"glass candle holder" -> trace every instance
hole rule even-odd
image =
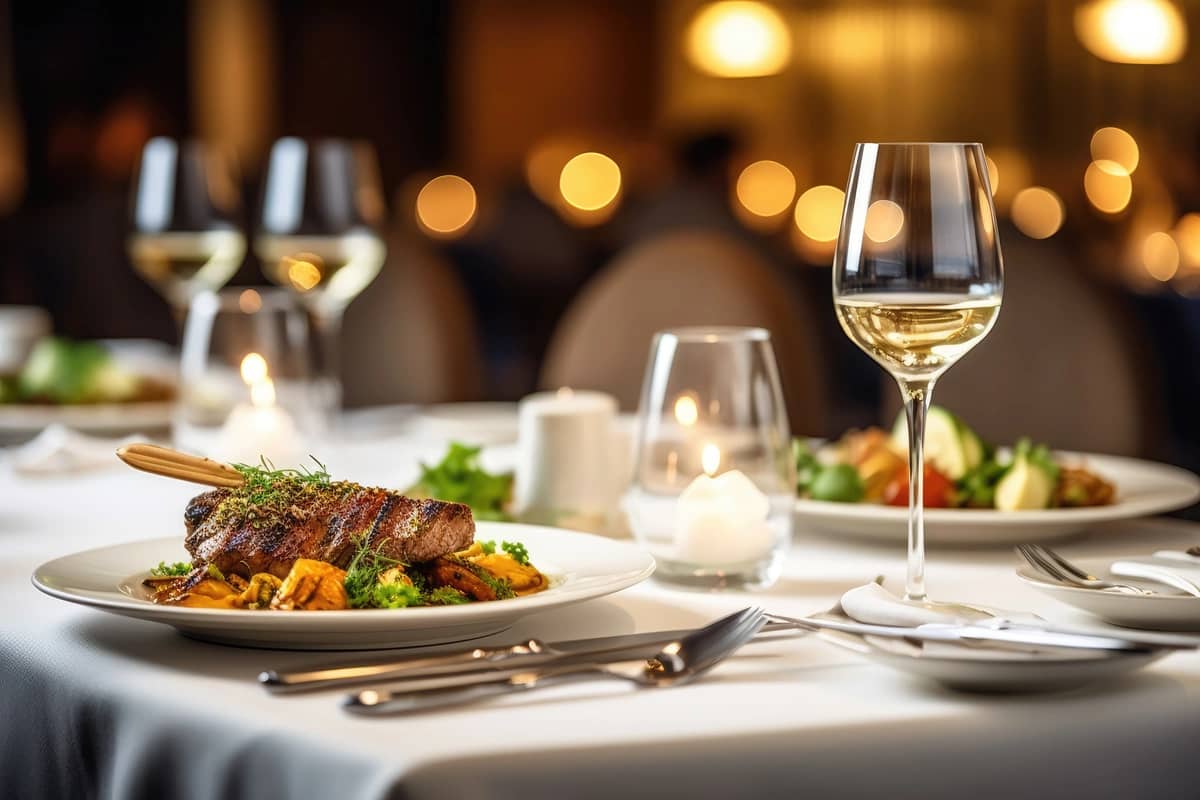
[[[795,492],[795,471],[790,454],[790,435],[776,362],[768,332],[759,328],[712,327],[671,329],[656,334],[642,392],[638,417],[634,476],[623,503],[632,532],[659,562],[655,578],[702,588],[742,587],[763,589],[778,579],[790,543]]]
[[[180,389],[173,418],[173,436],[176,447],[226,462],[256,464],[264,457],[279,467],[296,465],[306,458],[315,433],[323,430],[311,383],[309,330],[307,318],[287,290],[270,288],[241,288],[197,294],[189,305],[181,348]]]

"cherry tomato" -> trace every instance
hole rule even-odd
[[[929,508],[948,508],[954,487],[953,482],[929,464],[924,469],[924,507]],[[884,504],[902,507],[908,506],[909,487],[906,469],[886,487],[883,497]]]

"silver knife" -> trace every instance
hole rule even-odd
[[[608,660],[626,660],[652,656],[664,644],[692,633],[693,629],[678,629],[544,643],[537,639],[529,639],[510,646],[485,647],[434,655],[415,655],[373,664],[319,666],[307,669],[290,671],[266,670],[259,674],[257,681],[273,693],[292,693],[365,683],[404,680],[536,666],[560,659],[582,658]],[[797,629],[795,625],[783,622],[768,622],[759,634]]]
[[[961,643],[968,642],[1013,644],[1075,649],[1122,651],[1142,651],[1155,648],[1192,649],[1197,647],[1197,640],[1177,636],[1173,642],[1165,637],[1156,643],[1121,637],[1079,632],[1055,631],[1031,627],[1005,627],[950,623],[929,623],[915,627],[877,625],[821,618],[797,618],[790,621],[813,630],[834,630],[852,634],[935,642]]]

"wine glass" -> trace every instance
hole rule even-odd
[[[925,602],[923,499],[923,444],[926,414],[936,379],[989,332],[997,318],[1002,298],[1003,267],[983,146],[969,143],[861,143],[856,146],[833,266],[833,297],[839,323],[852,340],[896,379],[903,399],[909,440],[909,511],[906,598]]]
[[[243,263],[246,241],[236,222],[240,204],[234,166],[217,148],[200,141],[155,137],[145,144],[134,184],[132,231],[128,241],[128,250],[135,269],[168,300],[180,325],[192,298],[201,292],[221,289]]]
[[[385,210],[375,153],[369,144],[332,139],[311,141],[290,137],[278,140],[272,147],[265,184],[259,231],[254,246],[268,280],[293,290],[311,317],[317,337],[317,383],[325,413],[331,416],[342,404],[338,352],[342,316],[347,305],[375,279],[386,257],[386,248],[378,230]]]
[[[770,336],[764,328],[702,327],[665,330],[655,335],[639,406],[633,478],[622,504],[638,543],[653,553],[658,564],[656,578],[701,588],[768,587],[778,579],[790,541],[796,482],[787,417]]]

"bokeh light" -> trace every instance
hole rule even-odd
[[[845,193],[839,188],[828,185],[821,185],[809,189],[800,196],[795,207],[794,217],[797,228],[808,238],[818,242],[830,242],[836,239],[840,228]]]
[[[1090,163],[1085,172],[1084,183],[1085,193],[1089,201],[1097,210],[1109,214],[1119,213],[1127,208],[1132,194],[1132,182],[1128,173],[1122,165],[1116,162],[1107,160],[1100,160]]]
[[[559,190],[559,182],[563,166],[584,148],[575,143],[559,140],[541,142],[531,150],[525,161],[525,175],[531,189],[542,202],[549,206],[555,206],[562,202]]]
[[[257,313],[262,307],[262,301],[260,293],[253,289],[245,289],[239,294],[238,301],[239,308],[243,313],[250,314]]]
[[[1093,135],[1090,144],[1091,157],[1097,162],[1114,162],[1122,168],[1127,175],[1132,175],[1138,166],[1140,155],[1138,146],[1133,136],[1123,129],[1109,126],[1098,129]]]
[[[1165,232],[1160,231],[1149,234],[1142,244],[1142,261],[1147,273],[1157,280],[1165,282],[1174,277],[1178,270],[1180,259],[1180,251],[1175,241],[1171,235]]]
[[[702,72],[721,77],[755,77],[775,74],[783,70],[791,56],[792,48],[791,34],[784,20],[775,9],[764,3],[738,0],[712,3],[700,9],[690,24],[686,36],[686,52],[691,63]]]
[[[582,211],[597,211],[611,205],[618,195],[621,187],[621,172],[616,162],[606,155],[596,152],[585,152],[572,157],[563,167],[559,176],[559,190],[563,199],[571,206]]]
[[[1078,7],[1075,12],[1075,30],[1079,39],[1092,54],[1104,60],[1119,63],[1161,64],[1178,61],[1186,51],[1187,37],[1186,21],[1180,11],[1170,0],[1093,0]]]
[[[745,210],[758,217],[773,218],[785,213],[794,199],[796,190],[796,180],[790,169],[778,162],[770,160],[760,160],[749,165],[739,174],[735,188],[737,200]]]
[[[999,147],[990,149],[988,158],[996,171],[991,187],[998,207],[1007,207],[1018,192],[1032,185],[1032,171],[1028,159],[1020,152],[1012,148]]]
[[[281,264],[291,286],[301,292],[307,292],[316,287],[322,281],[322,268],[325,262],[319,256],[313,253],[300,253],[293,257],[286,256],[281,259]]]
[[[447,174],[433,178],[422,187],[416,198],[415,211],[417,220],[425,231],[441,238],[448,238],[464,234],[476,215],[477,199],[474,187],[465,179],[456,175]]]
[[[878,244],[886,243],[896,238],[904,224],[904,213],[900,206],[893,201],[882,199],[873,202],[868,208],[864,226],[864,233],[869,240]]]
[[[685,427],[690,427],[696,424],[698,417],[698,405],[695,397],[689,394],[683,394],[678,397],[674,405],[674,414],[678,422]]]
[[[1180,252],[1181,265],[1193,270],[1200,269],[1200,213],[1191,212],[1181,217],[1174,228],[1174,237]]]
[[[1013,199],[1011,214],[1013,222],[1022,233],[1031,238],[1044,239],[1054,235],[1062,226],[1064,219],[1064,206],[1058,195],[1047,188],[1035,186],[1024,189],[1017,193]]]

